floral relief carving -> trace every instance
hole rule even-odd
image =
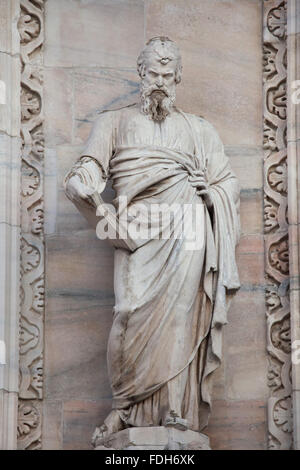
[[[44,149],[43,112],[43,53],[42,48],[44,37],[44,0],[21,0],[21,10],[18,25],[21,47],[21,126],[22,148],[22,229],[21,288],[22,298],[20,322],[20,375],[18,444],[20,449],[41,449],[41,402],[43,395],[43,360],[44,298],[45,293],[44,274],[44,234],[43,171]]]
[[[36,360],[30,365],[30,369],[31,379],[30,388],[36,396],[38,398],[40,395],[43,385],[43,364],[42,357],[41,357]]]
[[[287,354],[291,352],[291,338],[290,325],[290,321],[289,317],[285,317],[282,321],[274,323],[272,326],[271,334],[272,338],[273,345],[277,348],[280,349]]]
[[[275,8],[270,10],[267,19],[267,25],[270,32],[276,37],[280,38],[284,38],[286,33],[286,2],[282,1],[280,5]]]
[[[18,23],[18,27],[20,35],[21,40],[21,44],[26,44],[33,40],[33,39],[37,37],[40,31],[40,23],[38,17],[37,17],[33,15],[26,14],[23,9],[23,14],[21,15]]]
[[[276,404],[274,408],[274,420],[277,425],[277,426],[281,428],[283,432],[290,433],[292,432],[292,428],[291,407],[291,397],[287,397],[278,401]]]
[[[39,332],[38,328],[34,325],[30,324],[26,319],[23,319],[21,326],[20,337],[20,353],[21,355],[25,354],[36,347],[39,341]]]
[[[286,158],[281,164],[274,167],[271,167],[268,177],[270,185],[274,190],[279,192],[282,193],[287,194],[287,163]]]
[[[275,75],[277,73],[276,68],[276,56],[277,50],[270,44],[265,44],[263,47],[263,69],[264,79],[268,79]]]
[[[30,404],[24,404],[20,406],[19,410],[18,431],[18,435],[21,436],[28,435],[30,432],[32,428],[36,428],[38,424],[39,420],[39,415],[36,409]]]
[[[30,165],[24,160],[22,162],[22,193],[24,197],[29,196],[30,196],[39,188],[40,182],[40,177],[38,171],[34,167]]]
[[[37,313],[42,314],[44,309],[44,300],[45,292],[44,279],[43,277],[35,280],[32,286],[33,292],[33,302],[32,307]]]
[[[267,98],[267,105],[269,112],[279,117],[280,119],[285,120],[286,118],[286,82],[282,81],[277,87],[272,87],[268,90],[266,100]]]
[[[269,255],[270,259],[270,264],[281,273],[285,275],[287,275],[289,271],[289,252],[288,241],[289,240],[285,239],[275,244],[270,247]]]
[[[37,248],[32,245],[31,245],[23,238],[21,241],[21,251],[22,269],[24,273],[31,271],[39,265],[40,259],[40,254]]]
[[[290,449],[292,444],[291,424],[292,420],[290,401],[291,387],[290,367],[291,363],[290,348],[289,266],[288,226],[287,219],[287,155],[286,126],[287,107],[286,84],[287,71],[286,36],[286,0],[264,0],[263,5],[264,10],[263,39],[263,84],[264,106],[264,132],[263,137],[265,182],[264,187],[264,213],[266,290],[266,307],[268,348],[269,358],[268,383],[270,391],[268,421],[269,436],[268,443],[270,449]]]
[[[278,227],[278,205],[274,201],[269,198],[265,197],[264,210],[264,225],[265,231],[266,233],[271,232],[274,228]]]
[[[41,233],[43,229],[44,221],[44,212],[43,208],[40,203],[38,206],[34,207],[31,218],[32,222],[32,233],[37,234]]]
[[[26,449],[31,450],[37,450],[41,449],[41,410],[31,401],[19,401],[18,418],[18,426],[17,430],[18,440],[18,450],[24,450]]]
[[[276,136],[276,128],[270,123],[266,121],[264,124],[263,140],[264,138],[263,144],[264,150],[269,150],[269,149],[273,151],[277,149]]]
[[[21,90],[21,117],[22,121],[26,121],[30,119],[34,116],[39,114],[40,110],[40,101],[39,97],[35,92],[30,90],[23,86]]]
[[[37,160],[42,160],[44,153],[44,135],[43,130],[41,125],[38,126],[31,131],[32,147],[32,152],[35,158],[39,159]]]
[[[281,376],[282,370],[282,363],[281,363],[274,358],[270,357],[269,360],[268,377],[267,375],[268,381],[268,386],[275,392],[281,388],[282,386]]]
[[[266,292],[266,302],[268,309],[269,314],[271,314],[275,312],[278,308],[282,306],[280,297],[278,294],[278,290],[277,288],[267,287]]]

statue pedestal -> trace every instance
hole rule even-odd
[[[95,448],[95,450],[211,450],[210,447],[209,439],[206,435],[196,432],[190,430],[182,431],[172,427],[138,427],[128,428],[111,435],[100,445]]]

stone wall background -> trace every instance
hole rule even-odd
[[[138,77],[136,71],[136,59],[145,41],[156,35],[167,35],[178,43],[183,57],[183,80],[177,90],[177,105],[186,111],[203,116],[217,128],[241,185],[241,210],[242,236],[238,251],[238,261],[242,287],[232,304],[224,337],[224,361],[215,378],[213,414],[207,431],[214,449],[266,449],[266,424],[267,378],[266,331],[264,288],[262,145],[262,1],[255,0],[46,0],[45,20],[44,68],[45,192],[46,292],[45,337],[45,367],[43,441],[43,449],[88,449],[93,428],[104,419],[110,408],[110,390],[106,368],[106,346],[112,318],[113,294],[113,251],[106,242],[99,241],[86,222],[64,195],[62,185],[63,176],[78,157],[96,116],[103,109],[114,108],[135,102],[138,98]],[[105,196],[112,196],[109,187]]]

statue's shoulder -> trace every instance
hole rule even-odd
[[[213,135],[217,134],[217,132],[214,126],[207,120],[202,116],[184,112],[185,115],[195,130],[199,132],[200,131],[205,134],[209,135]]]

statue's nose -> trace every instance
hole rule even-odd
[[[159,88],[161,88],[163,86],[163,82],[162,77],[160,77],[158,78],[156,83]]]

